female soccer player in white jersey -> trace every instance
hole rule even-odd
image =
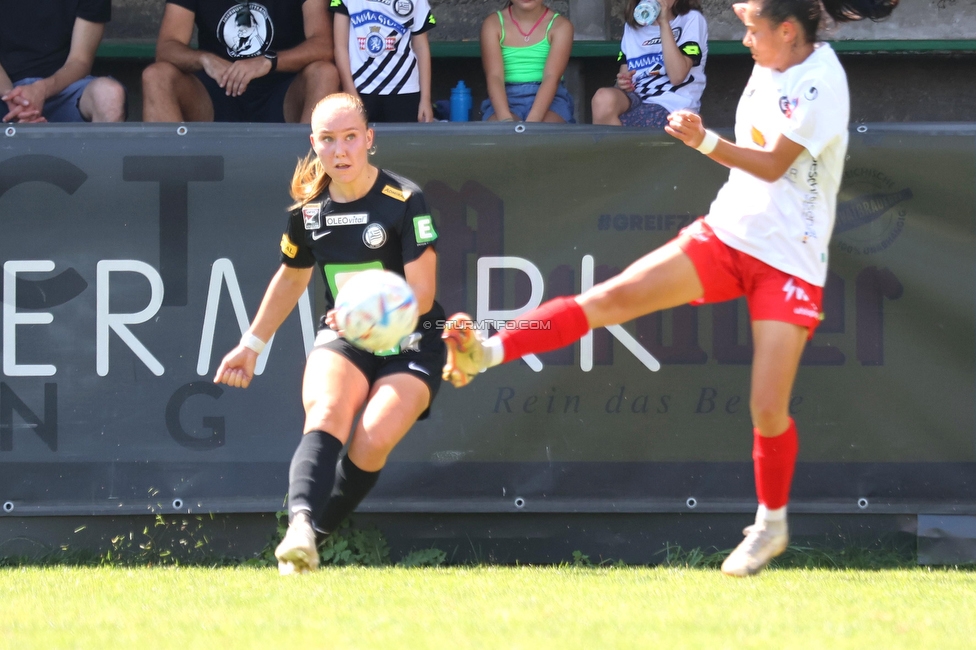
[[[318,567],[315,529],[326,534],[333,532],[374,486],[390,452],[417,420],[426,417],[441,380],[439,370],[445,361],[445,346],[433,325],[444,318],[443,310],[434,299],[436,284],[436,231],[422,192],[414,183],[370,164],[367,156],[375,138],[362,101],[348,94],[330,94],[313,109],[311,141],[314,153],[299,163],[292,180],[291,193],[296,202],[281,240],[281,266],[269,285],[255,319],[237,347],[225,356],[213,381],[244,388],[251,382],[258,355],[305,291],[316,268],[325,279],[325,299],[328,310],[305,366],[302,394],[305,411],[304,433],[294,454],[289,475],[289,528],[276,553],[282,574],[303,573]],[[358,348],[338,336],[332,307],[339,287],[357,271],[380,268],[402,275],[414,291],[421,315],[416,330],[394,350],[374,354]]]
[[[745,528],[745,539],[723,563],[722,572],[735,576],[753,575],[788,547],[786,509],[798,447],[796,427],[788,411],[791,390],[805,343],[819,323],[828,249],[848,138],[849,98],[845,73],[831,47],[817,40],[822,5],[834,20],[879,19],[891,13],[898,0],[761,0],[733,6],[747,29],[743,41],[757,62],[736,111],[735,144],[703,128],[699,115],[679,110],[669,117],[668,133],[732,170],[707,215],[684,230],[676,239],[636,261],[622,273],[578,296],[555,299],[524,315],[519,320],[548,322],[547,328],[508,328],[484,342],[466,314],[454,316],[443,333],[449,348],[443,377],[462,387],[487,367],[571,344],[591,329],[624,322],[648,313],[688,303],[701,304],[747,297],[754,344],[750,407],[754,428],[753,458],[759,506],[754,525]]]

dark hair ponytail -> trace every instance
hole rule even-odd
[[[822,0],[825,10],[835,20],[840,22],[867,19],[877,21],[888,17],[898,4],[899,0]]]
[[[795,19],[801,27],[808,42],[816,42],[822,19],[821,7],[835,21],[846,22],[864,19],[879,20],[887,17],[898,4],[899,0],[760,0],[762,8],[760,14],[773,24],[778,25],[791,18]]]

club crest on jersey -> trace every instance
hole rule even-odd
[[[398,39],[398,35],[384,37],[379,33],[382,28],[376,24],[369,27],[370,33],[364,37],[358,37],[358,41],[360,50],[365,50],[370,57],[375,57],[381,54],[385,51],[395,51]]]
[[[779,107],[781,111],[788,119],[791,118],[793,110],[798,104],[798,99],[789,100],[786,96],[781,96],[779,100]]]
[[[393,6],[394,10],[398,16],[405,17],[409,15],[413,12],[414,8],[413,2],[410,0],[394,0]]]
[[[377,223],[372,223],[365,228],[363,234],[363,241],[366,246],[371,249],[379,249],[387,242],[387,233],[383,226]]]
[[[302,207],[302,213],[305,230],[318,230],[321,226],[321,215],[322,203],[309,203]]]

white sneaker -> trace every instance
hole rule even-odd
[[[279,574],[287,575],[308,573],[317,569],[319,565],[315,532],[312,526],[310,516],[303,511],[296,514],[289,526],[283,540],[276,548],[275,555],[278,560]]]
[[[744,529],[745,538],[725,560],[722,565],[721,570],[726,575],[738,577],[743,577],[756,574],[764,568],[773,558],[780,555],[786,550],[789,541],[788,528],[785,520],[759,522]]]

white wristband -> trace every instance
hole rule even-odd
[[[715,132],[705,129],[705,135],[702,141],[696,148],[696,150],[706,155],[711,154],[715,149],[720,139],[718,135]]]
[[[258,354],[262,353],[266,346],[266,342],[262,340],[249,331],[241,337],[240,345],[252,350]]]

